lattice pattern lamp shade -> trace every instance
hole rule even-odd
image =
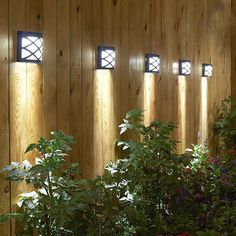
[[[97,61],[98,59],[97,65],[98,69],[114,69],[115,67],[115,47],[105,46],[98,46],[97,51],[98,49],[98,56]]]
[[[43,41],[42,33],[34,32],[24,32],[20,31],[18,32],[17,45],[17,61],[20,62],[24,62],[41,63],[42,61]]]
[[[188,60],[180,60],[179,63],[179,75],[184,75],[184,76],[192,74],[191,73],[191,62]]]
[[[211,64],[204,64],[206,63],[202,64],[202,77],[206,77],[210,78],[212,76],[213,68]]]
[[[158,73],[160,70],[160,56],[156,54],[146,54],[145,57],[145,72]]]

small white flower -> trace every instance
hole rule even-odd
[[[11,166],[13,167],[17,167],[21,164],[18,162],[11,162]]]
[[[42,161],[41,159],[36,157],[35,160],[35,164],[39,164],[43,162]]]
[[[24,160],[22,163],[24,168],[26,169],[30,169],[32,167],[31,163],[27,160]]]
[[[112,175],[118,171],[111,166],[107,166],[106,168],[110,173]]]
[[[32,206],[32,204],[37,204],[38,200],[38,193],[34,191],[26,193],[23,193],[19,195],[21,198],[21,200],[17,202],[17,205],[20,207],[22,207],[23,201],[24,203],[24,198],[32,198],[32,202],[30,206]]]
[[[131,194],[127,191],[128,192],[126,192],[124,197],[120,198],[121,201],[128,201],[133,202],[133,195]]]
[[[47,191],[43,188],[39,189],[38,188],[38,192],[44,195],[47,195]]]
[[[125,180],[122,180],[119,184],[119,186],[127,186],[128,182],[128,181],[124,179]]]
[[[189,148],[185,149],[185,152],[193,152],[193,150]]]
[[[108,185],[103,186],[108,189],[116,187],[116,184],[112,184]]]
[[[46,153],[45,156],[45,158],[50,158],[51,157],[51,153]]]
[[[10,172],[11,171],[19,167],[20,165],[20,163],[16,162],[11,162],[11,164],[7,166],[4,167],[3,170],[6,171]]]
[[[18,207],[21,208],[23,203],[23,200],[21,200],[17,202]]]
[[[25,197],[28,198],[32,197],[33,198],[38,197],[38,193],[34,191],[30,192],[20,194],[21,197]]]

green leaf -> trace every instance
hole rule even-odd
[[[37,145],[35,143],[31,143],[26,149],[25,153],[27,153],[31,151],[36,148]]]

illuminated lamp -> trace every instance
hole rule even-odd
[[[24,32],[20,31],[18,32],[17,43],[17,60],[18,62],[22,62],[41,63],[42,61],[43,41],[43,37],[42,33],[34,32]]]
[[[97,48],[98,52],[97,63],[97,68],[100,69],[114,69],[115,67],[115,47],[105,46],[98,46]]]
[[[145,57],[145,72],[155,73],[159,73],[160,69],[160,56],[156,54],[146,54]]]
[[[186,76],[191,74],[191,62],[188,60],[179,60],[179,75],[181,75]]]
[[[211,64],[207,64],[205,63],[203,64],[202,65],[202,77],[205,77],[210,78],[212,76],[213,68]]]

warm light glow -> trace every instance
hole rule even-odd
[[[115,121],[113,98],[113,86],[112,73],[108,70],[95,70],[94,79],[94,90],[93,95],[94,93],[94,124],[93,122],[94,130],[94,158],[95,156],[94,163],[94,173],[102,175],[105,166],[114,156],[114,140],[116,139],[114,131],[118,129],[115,125]]]
[[[185,151],[186,147],[186,81],[185,76],[178,76],[178,102],[179,106],[178,111],[178,140],[181,140],[181,142],[179,146],[178,147],[178,151],[179,153],[183,153]]]
[[[160,56],[156,54],[146,54],[145,59],[145,72],[158,73],[160,69]]]
[[[114,69],[115,67],[115,49],[114,47],[100,46],[98,48],[98,69]]]
[[[179,75],[183,75],[186,76],[191,74],[191,62],[188,60],[180,60],[179,63]]]
[[[145,110],[144,121],[145,124],[148,125],[154,120],[155,120],[155,109],[156,95],[155,91],[156,91],[155,85],[156,87],[156,82],[154,74],[149,73],[145,73],[144,76],[144,90],[143,109]]]
[[[26,73],[26,65],[21,63],[11,63],[11,74],[14,75],[14,82],[15,83],[11,82],[13,86],[11,88],[12,104],[11,109],[11,113],[13,114],[17,113],[17,110],[14,109],[20,109],[17,106],[16,102],[18,102],[20,104],[22,113],[26,112],[27,108],[27,92]],[[16,108],[15,106],[16,104]]]
[[[178,62],[175,62],[172,64],[173,74],[178,74],[178,70],[179,66]]]
[[[205,77],[210,78],[212,76],[213,68],[211,64],[202,64],[202,76]]]
[[[208,82],[206,77],[203,77],[201,81],[201,97],[200,114],[200,143],[205,144],[203,143],[207,143],[208,135]]]
[[[17,61],[20,62],[28,62],[41,63],[42,61],[43,41],[42,35],[41,33],[29,32],[20,32],[22,31],[18,32],[17,52]]]

